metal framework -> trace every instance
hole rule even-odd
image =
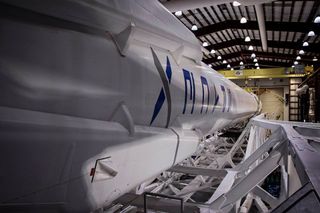
[[[201,43],[206,41],[210,45],[206,47],[209,51],[213,48],[217,53],[204,55],[204,62],[213,66],[215,70],[225,69],[227,65],[222,63],[224,59],[233,67],[239,66],[239,62],[243,61],[247,67],[254,67],[251,59],[244,54],[248,49],[249,45],[252,45],[259,61],[260,67],[282,67],[280,66],[291,67],[298,53],[302,48],[305,52],[300,63],[318,65],[319,62],[309,61],[315,56],[320,57],[319,46],[320,39],[319,34],[319,24],[312,23],[314,19],[320,12],[320,1],[315,0],[299,1],[284,0],[282,1],[274,1],[267,3],[263,3],[261,11],[265,21],[266,34],[267,38],[267,50],[263,50],[261,43],[261,36],[259,32],[257,12],[254,5],[234,7],[232,3],[228,3],[215,5],[182,11],[182,16],[176,16],[189,30],[194,23],[198,26],[198,30],[194,32]],[[317,36],[311,37],[306,36],[310,30],[314,31]],[[248,22],[244,24],[240,24],[241,17],[245,17]],[[305,40],[309,43],[309,47],[303,47],[302,44]],[[246,36],[251,38],[251,42],[243,42]],[[278,53],[283,57],[271,57]],[[217,56],[222,56],[221,60],[217,60]]]
[[[306,193],[306,184],[311,184],[308,189],[319,195],[320,190],[318,177],[320,170],[316,164],[320,158],[320,125],[294,122],[267,121],[262,115],[251,120],[236,141],[231,138],[220,137],[216,135],[202,142],[197,153],[169,170],[164,172],[157,178],[142,184],[137,188],[136,193],[125,196],[119,199],[113,208],[117,207],[117,212],[130,212],[134,210],[143,208],[143,194],[147,192],[156,195],[180,198],[184,201],[183,212],[249,212],[250,208],[255,208],[260,212],[268,212],[274,210],[289,208],[287,202],[294,202],[287,199],[291,196],[301,197],[301,193]],[[172,200],[154,199],[147,203],[150,211],[177,212],[181,207],[178,201]],[[279,171],[281,175],[280,193],[278,197],[273,195],[263,187],[264,180],[275,170]]]

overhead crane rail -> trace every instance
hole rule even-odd
[[[268,69],[254,69],[234,70],[223,70],[218,72],[229,79],[252,79],[271,78],[300,78],[305,76],[305,73],[299,72],[300,73],[294,72],[293,68],[272,68]]]

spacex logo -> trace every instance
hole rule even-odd
[[[153,54],[154,63],[157,69],[162,81],[163,85],[158,96],[158,98],[155,105],[150,125],[153,123],[160,111],[165,101],[166,100],[168,108],[167,114],[166,127],[165,125],[166,129],[169,125],[171,114],[171,96],[169,86],[170,82],[171,84],[172,71],[169,59],[167,56],[166,66],[166,70],[165,72],[157,56],[152,48],[151,47],[152,56]]]

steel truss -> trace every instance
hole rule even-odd
[[[302,186],[308,179],[306,174],[296,167],[300,165],[295,160],[298,153],[294,144],[299,140],[298,148],[305,147],[315,153],[316,147],[310,145],[309,141],[320,141],[319,125],[303,123],[271,121],[265,120],[263,114],[250,120],[244,130],[236,141],[231,138],[224,138],[217,135],[203,141],[195,155],[166,171],[154,180],[143,183],[137,189],[135,193],[137,197],[147,192],[178,197],[184,200],[184,212],[200,212],[204,213],[219,212],[248,212],[253,205],[258,212],[269,212],[277,207]],[[264,180],[276,169],[281,171],[280,195],[276,197],[272,195],[262,187]],[[166,212],[177,212],[178,203],[165,201],[157,198],[148,208],[156,212],[160,210]],[[117,202],[121,203],[119,212],[130,212],[143,207],[143,203],[130,201],[120,198]],[[316,157],[320,160],[318,149]],[[294,183],[289,188],[289,182]],[[301,130],[307,134],[302,135]]]

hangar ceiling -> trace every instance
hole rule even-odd
[[[266,48],[262,48],[261,30],[258,20],[257,5],[243,4],[239,6],[234,6],[232,1],[224,1],[228,3],[216,4],[220,1],[212,1],[214,5],[202,7],[186,9],[181,11],[181,13],[171,10],[176,17],[187,27],[191,30],[193,25],[197,26],[197,30],[193,30],[194,34],[210,53],[204,55],[203,61],[217,70],[232,68],[236,69],[240,67],[240,63],[247,68],[257,67],[256,62],[260,68],[275,67],[290,67],[295,64],[312,65],[318,65],[320,58],[320,23],[315,23],[316,17],[320,15],[320,0],[292,1],[269,1],[261,4],[264,25],[266,30],[265,32],[267,43]],[[170,3],[177,1],[184,2],[181,0],[176,0],[166,1],[161,1],[165,6]],[[246,23],[239,23],[243,16],[246,20]],[[308,36],[310,31],[314,32],[315,36]],[[250,41],[246,43],[245,39],[249,35]],[[251,57],[253,52],[256,56],[255,59]]]

